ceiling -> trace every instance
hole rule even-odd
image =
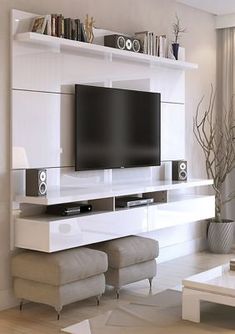
[[[212,14],[219,15],[235,14],[235,0],[178,0],[176,1],[193,7],[199,9],[203,10]]]

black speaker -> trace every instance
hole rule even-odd
[[[104,46],[106,46],[120,49],[130,51],[136,52],[140,52],[141,46],[139,39],[127,37],[122,35],[117,35],[113,34],[115,35],[110,35],[104,36]]]
[[[183,160],[179,160],[175,161],[172,161],[172,180],[175,181],[186,181],[187,179],[187,161]]]
[[[47,192],[47,173],[46,169],[27,169],[26,172],[26,196],[45,196]]]

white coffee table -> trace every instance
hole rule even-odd
[[[224,265],[216,267],[207,271],[192,276],[182,281],[183,286],[182,301],[182,319],[194,322],[200,322],[200,300],[222,304],[231,306],[235,306],[235,271],[229,271],[229,264]]]

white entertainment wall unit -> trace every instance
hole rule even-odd
[[[12,184],[12,247],[16,247],[51,252],[119,237],[132,234],[137,234],[160,230],[213,217],[214,213],[214,196],[206,195],[199,195],[201,187],[211,185],[212,180],[189,180],[185,182],[172,182],[168,176],[169,161],[185,158],[185,70],[196,69],[196,64],[141,54],[44,35],[29,32],[32,20],[38,14],[12,10],[12,164],[11,174]],[[100,86],[142,90],[161,93],[161,148],[162,166],[156,167],[74,172],[74,85],[78,83]],[[47,168],[48,180],[48,193],[46,197],[25,197],[25,168]],[[71,202],[92,203],[93,212],[65,218],[45,215],[46,206],[51,204]],[[154,198],[154,204],[128,209],[116,208],[116,197],[124,195],[135,195]],[[189,194],[188,189],[197,190]]]

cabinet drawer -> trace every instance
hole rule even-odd
[[[162,204],[154,205],[149,207],[148,218],[148,225],[149,231],[157,230],[162,228],[166,228],[172,226],[193,222],[214,217],[215,207],[215,201],[214,196],[196,197],[179,201]]]
[[[127,209],[110,212],[78,218],[79,224],[83,232],[92,232],[109,234],[114,238],[120,237],[125,235],[146,232],[148,227],[147,222],[147,207],[139,207],[137,208]]]
[[[15,246],[18,247],[32,249],[47,252],[52,252],[56,251],[103,241],[112,239],[132,234],[136,234],[148,231],[147,216],[147,207],[140,207],[142,208],[137,208],[112,212],[99,213],[85,216],[62,219],[53,219],[53,217],[42,217],[20,218],[16,219],[15,230]]]

